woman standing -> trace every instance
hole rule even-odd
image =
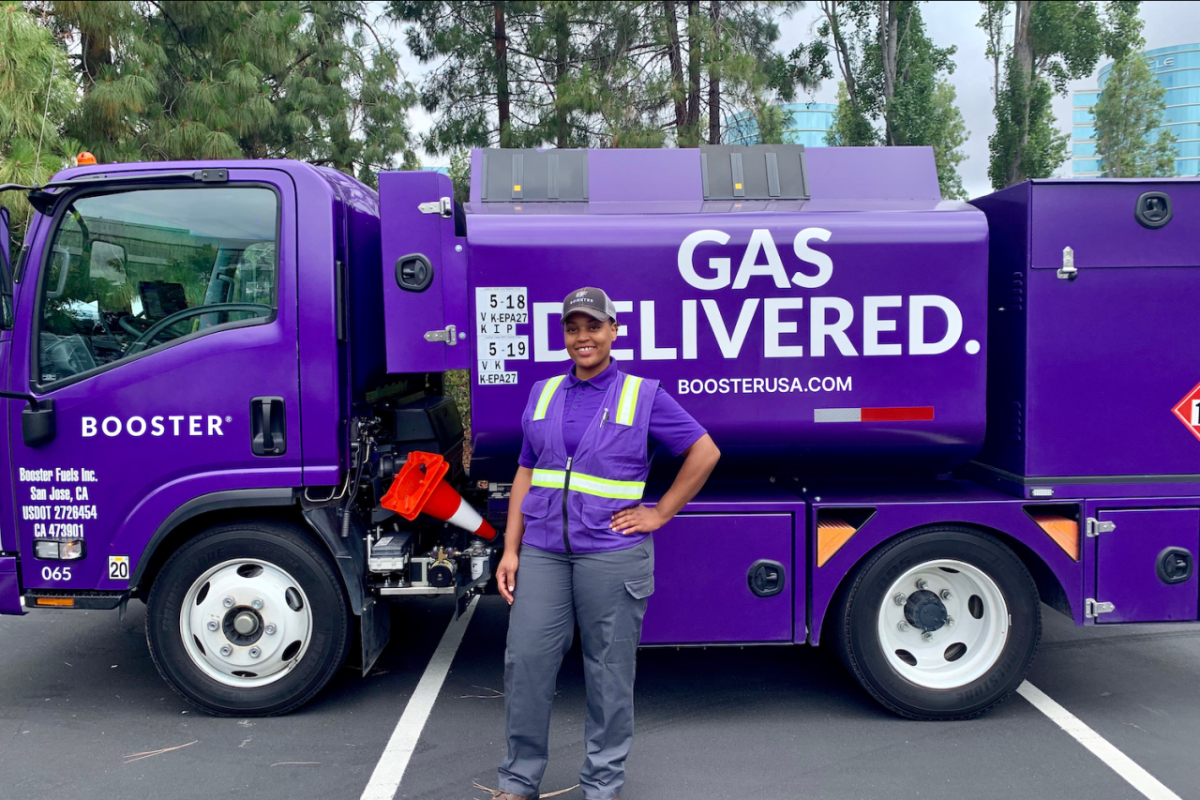
[[[547,764],[550,717],[557,674],[578,622],[585,666],[587,708],[585,729],[586,757],[579,780],[586,800],[612,800],[620,795],[625,779],[624,765],[632,740],[635,661],[647,599],[653,591],[653,544],[650,534],[671,519],[700,490],[721,454],[706,432],[656,381],[624,374],[609,354],[619,329],[613,304],[603,290],[591,286],[571,293],[563,303],[562,321],[566,348],[574,364],[570,372],[534,384],[523,418],[524,443],[511,493],[504,554],[496,573],[500,591],[512,606],[505,661],[507,755],[500,766],[498,800],[524,800],[536,796]],[[649,468],[648,437],[686,459],[668,492],[650,509],[640,503]]]

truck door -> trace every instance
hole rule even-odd
[[[383,289],[388,373],[442,372],[448,369],[467,369],[473,361],[467,342],[467,239],[456,235],[456,225],[466,225],[452,201],[453,189],[449,176],[434,172],[381,173],[379,189],[381,217],[384,221],[381,246],[385,277]]]
[[[1096,579],[1097,623],[1196,620],[1198,615],[1198,580],[1195,570],[1195,559],[1200,548],[1200,509],[1135,509],[1102,511],[1097,514]],[[1112,611],[1106,610],[1103,603],[1112,603]]]
[[[21,432],[24,401],[6,400],[12,440],[12,484],[24,589],[125,590],[147,543],[170,514],[200,496],[235,489],[299,486],[301,482],[296,325],[295,195],[287,176],[276,170],[229,169],[227,182],[153,181],[72,189],[57,202],[50,223],[35,241],[20,285],[8,389],[35,394],[45,412],[52,408],[56,435],[46,443],[24,443]]]

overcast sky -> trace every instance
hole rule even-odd
[[[956,71],[950,78],[957,91],[958,103],[970,135],[964,147],[967,159],[958,167],[967,191],[973,198],[991,191],[988,175],[988,138],[994,127],[991,90],[992,65],[985,55],[985,34],[975,25],[980,15],[980,4],[971,0],[943,0],[923,4],[922,9],[929,36],[939,46],[957,44]],[[1200,0],[1149,0],[1141,5],[1147,49],[1200,42]],[[788,52],[799,42],[812,40],[819,13],[816,2],[810,2],[790,19],[780,20],[782,35],[778,45],[779,51]],[[401,28],[393,27],[391,32],[403,54],[403,65],[410,79],[417,83],[428,69],[409,55],[403,45]],[[1069,133],[1071,126],[1071,101],[1069,96],[1055,99],[1054,110],[1061,129]],[[836,79],[827,82],[803,100],[834,103],[837,83]],[[412,121],[415,133],[422,134],[429,129],[430,118],[418,107],[413,112]],[[1071,90],[1095,87],[1095,75],[1072,84]],[[1070,164],[1069,160],[1059,169],[1058,176],[1070,176]],[[442,159],[423,156],[425,164],[441,163]]]

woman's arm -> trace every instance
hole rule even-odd
[[[613,515],[612,530],[628,535],[641,532],[650,532],[659,528],[676,515],[701,489],[720,458],[720,452],[709,435],[705,434],[685,451],[685,461],[670,488],[653,509],[640,505],[617,512]]]
[[[499,590],[509,604],[513,604],[513,592],[515,588],[515,577],[518,567],[518,555],[524,532],[524,523],[521,505],[531,486],[533,470],[526,467],[519,467],[511,486],[504,546],[504,553],[498,566],[496,575]]]

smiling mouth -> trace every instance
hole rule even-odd
[[[596,346],[584,346],[576,349],[576,352],[582,355],[586,355],[591,353],[596,350]]]

